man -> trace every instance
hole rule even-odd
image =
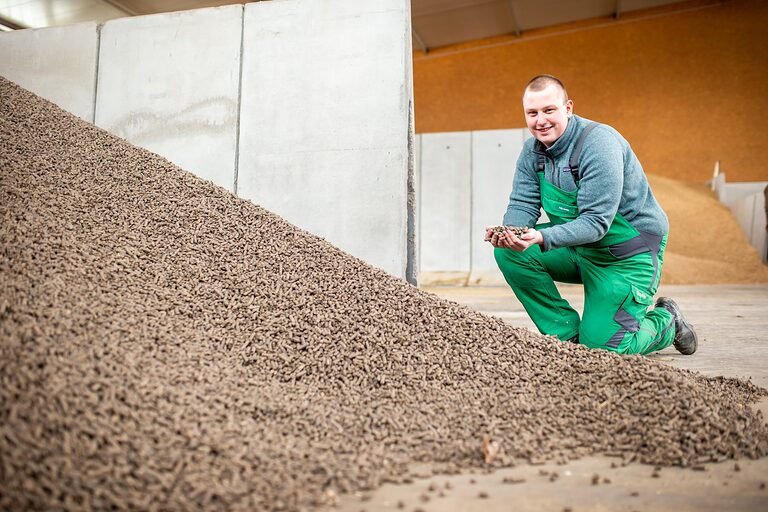
[[[524,90],[523,105],[527,125],[534,138],[527,141],[518,160],[513,187],[503,224],[509,226],[525,226],[532,228],[517,237],[511,230],[497,232],[489,228],[487,235],[494,247],[495,258],[506,280],[540,331],[558,338],[624,354],[647,354],[673,345],[683,354],[693,354],[697,347],[697,335],[672,299],[661,297],[648,312],[659,283],[668,230],[668,218],[653,196],[641,165],[627,142],[615,129],[573,115],[573,103],[561,81],[550,75],[539,75],[530,81]],[[553,281],[584,284],[585,303],[582,319],[558,291]],[[547,213],[550,222],[533,227],[540,216],[540,207]]]

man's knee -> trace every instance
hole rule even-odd
[[[645,317],[652,296],[635,286],[627,285],[626,287],[616,286],[610,291],[604,291],[598,299],[601,304],[597,307],[591,307],[588,314],[586,310],[580,326],[580,341],[594,348],[600,348],[620,352],[626,347],[626,340],[639,331],[641,323]]]

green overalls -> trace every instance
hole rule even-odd
[[[645,354],[665,348],[673,343],[675,333],[672,315],[661,307],[647,312],[659,283],[667,237],[638,231],[617,212],[605,236],[597,242],[542,252],[537,244],[522,252],[500,248],[494,249],[495,258],[506,280],[540,331],[563,340],[575,340],[591,348],[605,349],[625,354]],[[537,172],[539,179],[542,206],[551,223],[536,225],[537,229],[568,222],[578,217],[578,161],[586,136],[598,123],[593,123],[583,130],[569,159],[569,167],[576,183],[576,191],[565,191],[548,182],[544,176],[545,158],[539,157]],[[553,281],[584,284],[585,300],[583,318],[560,295]]]

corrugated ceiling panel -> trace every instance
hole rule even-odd
[[[436,47],[496,35],[514,32],[514,26],[510,9],[509,2],[505,0],[494,0],[426,15],[413,15],[412,19],[413,27],[429,47]],[[414,48],[420,48],[416,44]]]

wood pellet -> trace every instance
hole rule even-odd
[[[264,209],[65,112],[0,77],[0,509],[304,510],[336,504],[341,493],[369,493],[384,482],[412,482],[409,472],[414,464],[434,464],[444,474],[487,468],[482,441],[487,436],[503,448],[491,461],[494,468],[605,453],[653,465],[696,467],[709,461],[762,457],[768,453],[768,430],[761,417],[746,406],[767,393],[743,380],[706,377],[639,356],[624,356],[566,343],[516,327],[419,290],[343,252]]]

